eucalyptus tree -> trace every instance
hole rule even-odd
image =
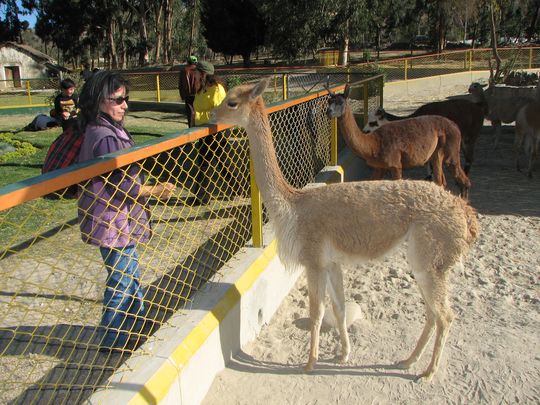
[[[0,9],[4,14],[4,18],[0,20],[0,42],[7,41],[15,41],[22,42],[21,32],[28,29],[28,22],[19,20],[19,15],[25,15],[35,8],[35,0],[25,0],[21,1],[13,0],[0,0]]]
[[[337,2],[331,2],[324,0],[299,0],[292,2],[288,0],[258,0],[257,4],[267,27],[266,44],[271,50],[274,56],[288,61],[292,61],[304,55],[309,54],[315,55],[316,50],[320,47],[326,45],[321,31],[325,28],[326,19],[333,13],[333,8]]]
[[[201,23],[203,27],[203,35],[206,39],[209,48],[216,52],[220,52],[229,57],[231,62],[234,55],[242,55],[244,66],[250,65],[250,56],[256,50],[258,46],[263,45],[265,32],[265,23],[252,1],[248,0],[201,0]]]

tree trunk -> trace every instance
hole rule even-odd
[[[161,41],[161,31],[159,28],[161,25],[161,18],[163,13],[163,9],[164,5],[161,1],[154,10],[155,10],[155,19],[156,35],[155,40],[154,59],[154,63],[158,63],[161,57],[160,53],[161,45],[160,47]]]
[[[342,66],[346,66],[348,64],[349,54],[349,19],[347,19],[346,24],[346,28],[343,40],[342,48],[340,52],[338,64]]]
[[[139,55],[139,60],[138,62],[139,66],[144,66],[148,61],[148,35],[147,30],[146,7],[146,0],[140,0],[138,9],[139,27],[139,40],[141,44],[141,49]]]
[[[491,44],[493,56],[496,64],[495,69],[495,73],[494,73],[491,65],[491,61],[489,64],[490,70],[489,84],[491,85],[496,83],[500,75],[500,71],[501,59],[498,53],[497,46],[497,40],[495,18],[493,5],[491,3],[490,8],[490,16],[491,20],[490,22],[491,40]]]
[[[172,54],[172,34],[173,2],[172,0],[166,0],[165,3],[164,26],[164,57],[163,64],[173,63]]]
[[[188,51],[188,56],[192,55],[193,44],[196,30],[196,26],[195,21],[196,23],[197,7],[197,1],[193,0],[192,12],[191,23],[190,37]]]
[[[118,68],[118,60],[117,56],[116,45],[114,35],[114,19],[111,19],[107,30],[107,34],[109,45],[110,62],[110,66],[113,70],[114,69]]]

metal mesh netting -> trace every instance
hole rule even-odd
[[[252,207],[250,193],[248,142],[244,129],[229,128],[206,136],[208,129],[188,130],[100,160],[94,164],[65,169],[0,189],[0,231],[2,235],[0,249],[0,309],[0,403],[76,403],[86,400],[96,389],[107,389],[109,376],[123,368],[126,358],[140,358],[139,366],[143,367],[147,343],[160,344],[153,332],[166,325],[172,313],[189,310],[195,293],[209,280],[214,280],[226,271],[226,263],[249,242],[252,236]],[[150,239],[136,244],[145,315],[135,316],[128,332],[129,340],[121,350],[100,350],[103,330],[100,326],[107,273],[99,248],[82,242],[79,226],[80,218],[97,216],[98,207],[123,207],[138,203],[144,206],[149,219]],[[304,187],[330,161],[331,125],[326,115],[327,97],[323,92],[278,107],[270,116],[279,163],[288,181],[296,187]],[[94,203],[84,206],[68,195],[70,184],[78,184],[79,199],[86,194]],[[129,188],[122,188],[121,183],[151,189],[154,194],[146,200]],[[174,183],[175,189],[171,198],[161,198],[159,185],[165,182]],[[376,84],[371,91],[369,103],[378,102]],[[134,215],[136,226],[145,227],[143,217]],[[313,86],[321,77],[304,81],[303,86]],[[273,89],[264,97],[273,100]],[[122,225],[117,225],[119,236],[123,235]]]

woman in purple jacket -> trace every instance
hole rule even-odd
[[[104,332],[100,345],[100,350],[132,350],[137,347],[145,318],[145,312],[136,245],[149,240],[150,230],[146,205],[148,197],[169,198],[175,189],[174,185],[167,183],[152,185],[144,185],[140,165],[135,163],[125,168],[117,169],[110,173],[95,177],[82,184],[78,205],[78,214],[82,238],[85,243],[98,246],[107,271],[106,287],[103,299],[103,310],[101,322]],[[79,123],[84,134],[84,140],[77,160],[81,162],[134,146],[132,137],[122,124],[127,107],[129,84],[118,74],[106,71],[100,71],[92,76],[84,85],[79,98]]]

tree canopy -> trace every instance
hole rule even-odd
[[[476,46],[490,46],[491,7],[499,36],[498,41],[540,40],[539,23],[540,2],[536,0],[342,0],[101,0],[0,0],[0,9],[4,16],[0,23],[0,41],[24,41],[24,33],[29,27],[19,18],[30,11],[37,13],[37,21],[34,31],[41,40],[45,52],[55,49],[62,63],[69,63],[76,66],[83,62],[105,61],[108,67],[121,68],[151,64],[169,64],[183,60],[190,52],[202,56],[209,51],[222,54],[229,63],[234,55],[241,55],[245,65],[249,64],[253,55],[261,50],[271,53],[272,57],[291,61],[313,57],[319,48],[332,47],[340,50],[340,63],[347,64],[349,49],[374,49],[378,51],[393,43],[413,49],[417,38],[426,37],[428,46],[435,51],[443,51],[450,41],[471,44]]]

